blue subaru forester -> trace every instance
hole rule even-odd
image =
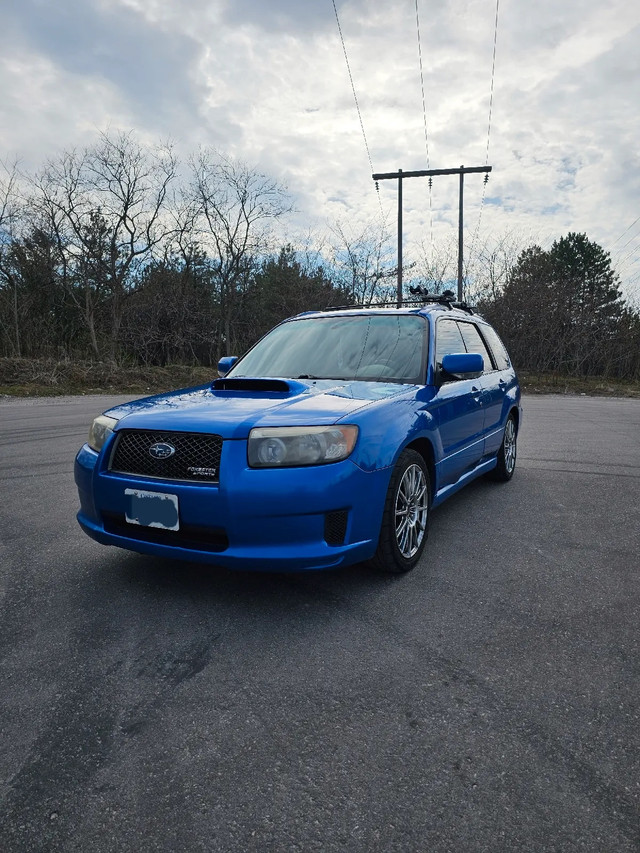
[[[517,436],[521,421],[520,388],[507,352],[493,328],[465,306],[442,297],[416,307],[341,310],[303,314],[279,324],[240,359],[221,359],[218,378],[208,385],[146,398],[112,408],[95,420],[75,462],[75,476],[80,498],[79,523],[87,534],[99,542],[162,557],[201,561],[231,568],[281,571],[322,569],[366,561],[381,570],[400,574],[415,567],[426,544],[430,511],[474,478],[489,473],[497,480],[509,481],[515,469]]]

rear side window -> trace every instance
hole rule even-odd
[[[475,325],[465,322],[460,322],[459,326],[466,348],[467,352],[482,355],[484,360],[484,371],[487,372],[493,370],[493,364],[489,353]]]
[[[438,321],[436,327],[436,363],[441,364],[444,356],[448,354],[465,352],[465,346],[457,323],[453,320],[442,319]]]
[[[505,347],[494,329],[490,326],[482,324],[481,329],[484,336],[493,354],[496,365],[498,370],[502,370],[507,369],[511,366],[509,357]]]

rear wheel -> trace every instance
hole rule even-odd
[[[430,483],[428,469],[422,456],[414,450],[408,449],[402,452],[392,474],[386,498],[378,545],[376,553],[370,562],[373,567],[380,571],[391,573],[404,573],[414,568],[421,556],[427,540],[430,503]]]
[[[501,446],[497,456],[497,466],[491,473],[492,478],[497,481],[504,482],[510,480],[513,475],[515,469],[517,453],[517,430],[514,416],[510,415],[505,426],[505,430]]]

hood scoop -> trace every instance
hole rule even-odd
[[[308,390],[308,386],[296,381],[273,378],[233,377],[227,378],[223,377],[213,381],[211,385],[212,390],[216,392],[237,392],[242,393],[287,396],[298,394]]]

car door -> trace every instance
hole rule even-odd
[[[477,353],[483,356],[485,367],[483,375],[479,381],[482,389],[483,427],[482,431],[485,442],[483,450],[483,456],[492,455],[496,449],[490,446],[500,425],[504,390],[500,383],[500,374],[497,370],[490,352],[474,322],[459,322],[460,330],[468,352]]]
[[[464,341],[456,321],[448,318],[438,318],[435,328],[435,366],[439,387],[430,407],[436,421],[441,441],[442,458],[438,470],[438,487],[454,484],[466,473],[476,467],[483,454],[484,414],[482,404],[482,388],[480,379],[444,379],[441,372],[442,357],[449,354],[466,352]]]
[[[505,348],[495,330],[486,323],[479,323],[478,328],[493,358],[494,369],[485,373],[482,378],[484,394],[485,424],[485,456],[493,456],[499,449],[502,441],[506,411],[508,407],[505,402],[508,393],[516,384],[515,375]]]

